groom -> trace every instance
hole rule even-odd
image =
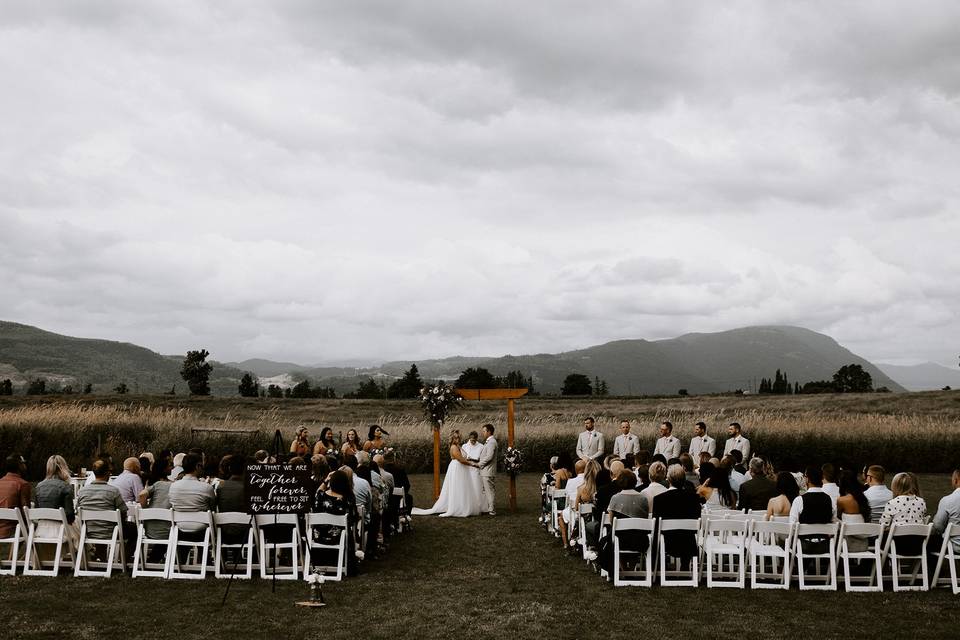
[[[483,425],[484,444],[478,462],[484,495],[486,501],[485,512],[492,516],[495,516],[495,480],[497,464],[497,442],[493,435],[495,430],[492,424]]]

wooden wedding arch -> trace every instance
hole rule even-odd
[[[527,394],[529,390],[525,388],[516,388],[472,389],[458,388],[454,390],[465,400],[507,400],[507,447],[513,447],[515,439],[515,400]],[[434,433],[434,501],[439,497],[441,487],[440,482],[440,430],[435,428]],[[516,510],[516,477],[511,473],[509,494],[511,511]]]

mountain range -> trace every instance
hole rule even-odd
[[[882,364],[877,366],[885,373],[910,391],[938,390],[950,385],[951,389],[960,389],[960,369],[951,369],[935,363],[929,362],[911,366]]]
[[[761,377],[773,378],[777,368],[786,374],[790,383],[827,380],[844,364],[860,364],[872,375],[875,386],[903,392],[904,387],[885,371],[848,350],[828,336],[804,328],[787,326],[756,326],[715,333],[692,333],[668,340],[620,340],[578,350],[549,354],[490,357],[456,357],[416,361],[423,379],[454,379],[467,367],[483,367],[500,376],[517,369],[534,380],[535,388],[544,393],[558,393],[567,374],[578,373],[605,380],[612,395],[646,395],[675,394],[682,388],[693,394],[756,390]],[[154,393],[168,391],[175,385],[185,393],[185,384],[178,374],[184,356],[166,356],[129,343],[64,336],[21,324],[0,321],[0,379],[9,378],[19,387],[40,376],[56,386],[92,384],[96,392],[107,392],[122,381],[134,392]],[[252,372],[266,384],[272,378],[285,385],[309,378],[314,385],[331,386],[340,394],[354,390],[364,378],[396,378],[409,368],[413,361],[395,361],[372,367],[312,367],[254,358],[238,363],[214,363],[210,389],[217,395],[236,395],[238,382],[244,371]]]

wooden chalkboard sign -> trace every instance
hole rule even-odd
[[[245,491],[249,513],[258,514],[304,513],[310,510],[313,497],[313,483],[309,466],[305,464],[251,464],[246,467]]]

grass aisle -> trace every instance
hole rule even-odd
[[[521,476],[519,513],[509,514],[506,508],[506,476],[499,476],[498,516],[465,519],[415,518],[415,530],[395,540],[385,558],[366,564],[362,576],[325,588],[328,607],[317,611],[298,609],[293,603],[308,596],[304,583],[279,582],[273,594],[268,581],[234,582],[225,606],[221,607],[226,581],[163,581],[150,579],[0,578],[0,608],[5,638],[78,638],[131,636],[168,640],[176,637],[233,638],[401,638],[405,637],[522,638],[653,637],[780,637],[855,638],[870,635],[889,637],[956,637],[955,621],[960,618],[960,598],[942,590],[929,593],[863,594],[687,589],[613,589],[578,559],[565,557],[558,543],[537,526],[537,479],[531,474]],[[432,478],[414,475],[414,490],[421,506],[428,504]],[[927,493],[932,508],[942,492]]]

